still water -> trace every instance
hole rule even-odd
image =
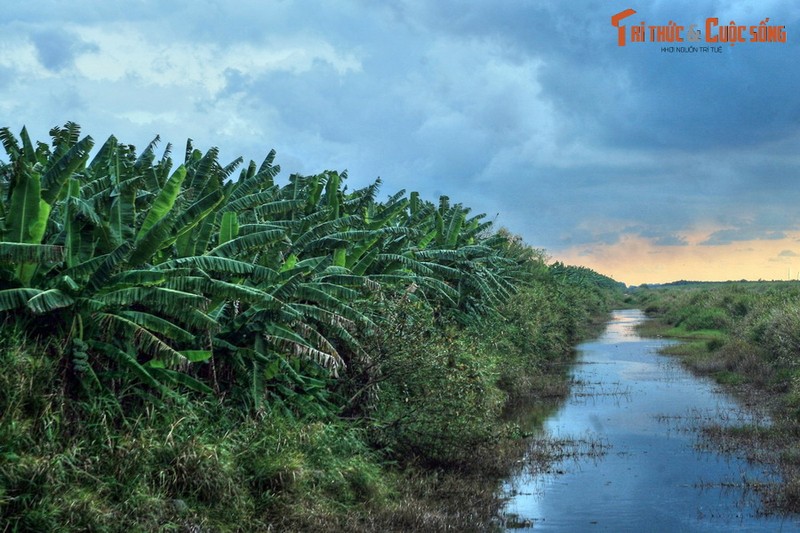
[[[639,310],[616,311],[602,336],[594,341],[580,345],[578,359],[571,372],[574,385],[569,398],[543,421],[541,430],[551,437],[571,442],[574,453],[556,462],[544,473],[523,472],[506,486],[512,496],[506,508],[507,516],[513,517],[514,531],[624,531],[649,532],[730,531],[800,531],[800,519],[758,515],[758,495],[746,489],[753,481],[774,479],[768,471],[737,456],[719,454],[700,440],[698,429],[707,423],[769,423],[744,411],[710,381],[692,375],[675,360],[656,352],[671,341],[638,337],[633,327],[645,318]]]

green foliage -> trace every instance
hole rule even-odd
[[[751,338],[763,348],[776,363],[785,368],[800,369],[800,305],[796,302],[787,302],[773,308],[769,312],[758,318],[752,328]]]
[[[717,308],[701,308],[697,306],[689,306],[681,310],[675,321],[675,326],[684,326],[686,330],[690,331],[707,330],[719,330],[726,331],[730,325],[729,315],[723,309]]]
[[[157,409],[140,409],[135,417],[122,417],[112,403],[97,397],[89,402],[67,402],[59,392],[63,385],[53,361],[36,347],[13,346],[21,336],[3,338],[2,365],[10,372],[0,377],[0,524],[18,531],[79,530],[105,531],[198,528],[215,531],[234,527],[249,530],[283,529],[300,521],[310,510],[336,515],[349,508],[382,504],[392,491],[378,454],[367,445],[363,430],[340,422],[302,422],[277,415],[260,418],[242,418],[241,413],[213,402],[165,403]]]
[[[713,375],[718,382],[733,386],[755,404],[769,409],[771,424],[759,427],[758,452],[780,469],[782,481],[769,496],[769,504],[782,512],[797,512],[799,508],[800,467],[796,447],[797,436],[800,432],[800,303],[800,282],[747,282],[701,283],[681,282],[664,286],[636,289],[633,297],[655,315],[656,321],[681,327],[664,330],[653,328],[655,332],[688,336],[687,331],[696,328],[707,328],[690,333],[696,341],[669,346],[669,352],[680,356],[697,371]],[[754,442],[743,438],[742,444],[750,453]]]
[[[508,396],[524,390],[523,379],[568,350],[592,315],[604,312],[620,290],[619,284],[585,268],[546,264],[545,255],[504,230],[494,232],[484,216],[443,196],[434,203],[402,190],[378,202],[379,182],[349,191],[346,172],[327,171],[311,176],[292,175],[281,185],[273,151],[258,165],[238,159],[222,165],[216,147],[203,153],[188,142],[182,163],[174,164],[169,144],[157,158],[158,137],[137,155],[135,148],[110,137],[89,161],[93,141],[72,122],[51,131],[52,142],[33,144],[24,128],[17,139],[6,127],[0,133],[8,161],[0,164],[0,363],[0,520],[14,530],[231,529],[230,516],[242,517],[241,530],[314,529],[310,516],[345,515],[347,510],[385,504],[398,485],[384,461],[462,466],[509,433],[499,417]]]
[[[379,363],[380,386],[371,415],[377,422],[373,428],[373,437],[379,447],[390,450],[399,457],[415,457],[428,462],[439,464],[465,463],[481,447],[492,441],[497,435],[496,422],[506,398],[496,386],[496,358],[468,335],[455,331],[436,331],[430,312],[401,301],[392,306],[391,313],[405,323],[398,327],[407,329],[411,335],[385,336],[373,340],[380,349],[370,350],[372,364]],[[415,337],[421,342],[410,342]]]
[[[718,373],[718,378],[730,381],[732,375],[753,385],[780,393],[790,393],[795,387],[795,375],[800,366],[800,313],[797,302],[800,297],[800,285],[794,282],[767,282],[740,283],[698,284],[686,283],[637,291],[636,298],[658,313],[667,324],[681,327],[681,331],[710,333],[715,331],[729,339],[713,338],[706,342],[708,360],[697,365]]]
[[[480,450],[502,438],[508,429],[498,422],[502,410],[508,401],[536,393],[539,376],[567,356],[591,319],[590,309],[595,303],[581,299],[586,287],[572,285],[539,261],[530,262],[538,281],[522,287],[493,314],[464,328],[439,324],[432,309],[402,293],[378,301],[376,328],[363,344],[366,353],[353,358],[347,378],[340,383],[338,393],[349,399],[346,414],[366,416],[375,421],[371,434],[378,445],[401,458],[413,457],[434,464],[465,464]]]
[[[252,161],[235,182],[228,179],[242,159],[223,166],[214,147],[204,154],[188,144],[184,162],[173,171],[169,145],[160,159],[155,156],[156,139],[137,157],[135,148],[110,137],[89,163],[87,154],[93,142],[73,123],[52,130],[52,149],[42,142],[35,152],[24,129],[19,143],[7,129],[0,131],[10,161],[2,175],[5,189],[2,252],[8,261],[0,265],[0,310],[30,331],[45,332],[68,343],[88,341],[89,350],[74,348],[81,356],[73,374],[91,395],[104,388],[116,394],[131,381],[166,395],[182,391],[231,393],[257,412],[277,394],[299,407],[297,395],[309,396],[298,371],[316,380],[339,375],[348,364],[339,351],[360,352],[354,328],[370,325],[370,318],[348,302],[366,299],[370,291],[404,289],[433,309],[465,325],[495,311],[530,274],[530,257],[504,233],[491,235],[482,215],[470,216],[470,210],[442,196],[437,205],[401,191],[382,204],[375,199],[379,183],[349,193],[344,185],[347,175],[329,171],[313,176],[292,175],[283,187],[274,182],[279,171],[272,151],[258,168]],[[279,358],[290,362],[274,372],[268,369]]]

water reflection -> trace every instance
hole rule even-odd
[[[800,522],[779,517],[763,517],[758,514],[758,496],[747,490],[753,480],[769,480],[771,474],[747,463],[744,458],[719,454],[707,447],[698,446],[698,430],[705,424],[754,422],[752,416],[723,394],[709,381],[693,376],[672,359],[656,353],[668,340],[639,338],[633,327],[645,317],[637,310],[616,311],[604,334],[598,340],[581,345],[571,376],[575,384],[566,403],[551,410],[540,424],[545,434],[568,443],[567,453],[545,472],[525,472],[510,482],[507,489],[516,494],[507,505],[507,513],[523,531],[800,531]],[[535,418],[543,418],[540,410]]]

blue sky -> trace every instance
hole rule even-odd
[[[99,143],[111,134],[142,149],[157,134],[180,149],[190,137],[198,148],[220,147],[223,161],[241,156],[259,161],[273,147],[284,175],[348,169],[351,188],[382,178],[386,196],[400,189],[418,190],[431,200],[441,193],[486,214],[555,258],[586,265],[630,283],[693,279],[785,278],[800,273],[800,67],[800,5],[787,1],[562,2],[415,0],[393,2],[347,1],[327,2],[285,1],[248,2],[178,1],[166,4],[149,1],[9,4],[0,23],[0,123],[18,132],[25,124],[35,138],[45,140],[50,127],[74,120]],[[787,42],[724,44],[720,53],[668,53],[657,43],[632,43],[620,48],[610,16],[627,8],[638,11],[623,23],[702,25],[709,16],[749,26],[766,19],[786,27]]]

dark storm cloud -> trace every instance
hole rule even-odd
[[[658,246],[686,246],[686,234],[705,224],[717,231],[704,240],[709,245],[756,238],[774,238],[800,225],[794,206],[800,202],[800,188],[796,187],[800,133],[800,69],[796,68],[799,11],[789,2],[754,3],[728,2],[507,2],[404,1],[387,4],[367,2],[252,1],[235,4],[174,2],[168,11],[155,2],[137,1],[120,10],[104,3],[9,5],[0,27],[14,53],[0,59],[0,96],[11,127],[43,132],[67,120],[76,120],[97,139],[113,133],[126,142],[144,145],[156,134],[179,146],[192,136],[199,147],[220,146],[223,158],[261,159],[269,148],[275,148],[284,173],[348,168],[354,188],[382,176],[386,194],[404,188],[432,197],[442,192],[493,217],[535,245],[553,249],[586,244],[615,244],[626,235],[646,238]],[[724,46],[721,54],[664,54],[655,42],[618,47],[610,16],[632,5],[638,12],[630,22],[698,24],[710,16],[755,25],[766,16],[790,29],[788,44]],[[31,42],[31,52],[17,43]],[[40,73],[37,63],[52,73]]]
[[[776,45],[725,47],[722,54],[700,54],[685,56],[659,52],[660,45],[652,43],[630,44],[624,49],[616,48],[608,18],[631,4],[609,3],[600,7],[596,2],[548,3],[522,6],[483,4],[465,11],[454,2],[436,2],[426,8],[417,8],[417,14],[428,26],[461,36],[479,36],[503,43],[509,56],[539,57],[545,59],[540,78],[544,95],[557,104],[567,118],[590,126],[589,131],[593,136],[600,135],[608,145],[682,147],[727,146],[777,138],[789,131],[798,131],[800,104],[795,96],[800,70],[786,67],[792,62],[792,54],[776,53]],[[775,23],[791,27],[799,20],[797,11],[790,2],[776,3],[764,9],[752,8],[740,19],[740,12],[717,2],[659,2],[636,7],[638,12],[629,19],[631,23],[664,24],[671,20],[688,25],[694,23],[703,29],[705,18],[717,16],[723,24],[731,18],[738,18],[741,24],[755,25],[768,16]]]

